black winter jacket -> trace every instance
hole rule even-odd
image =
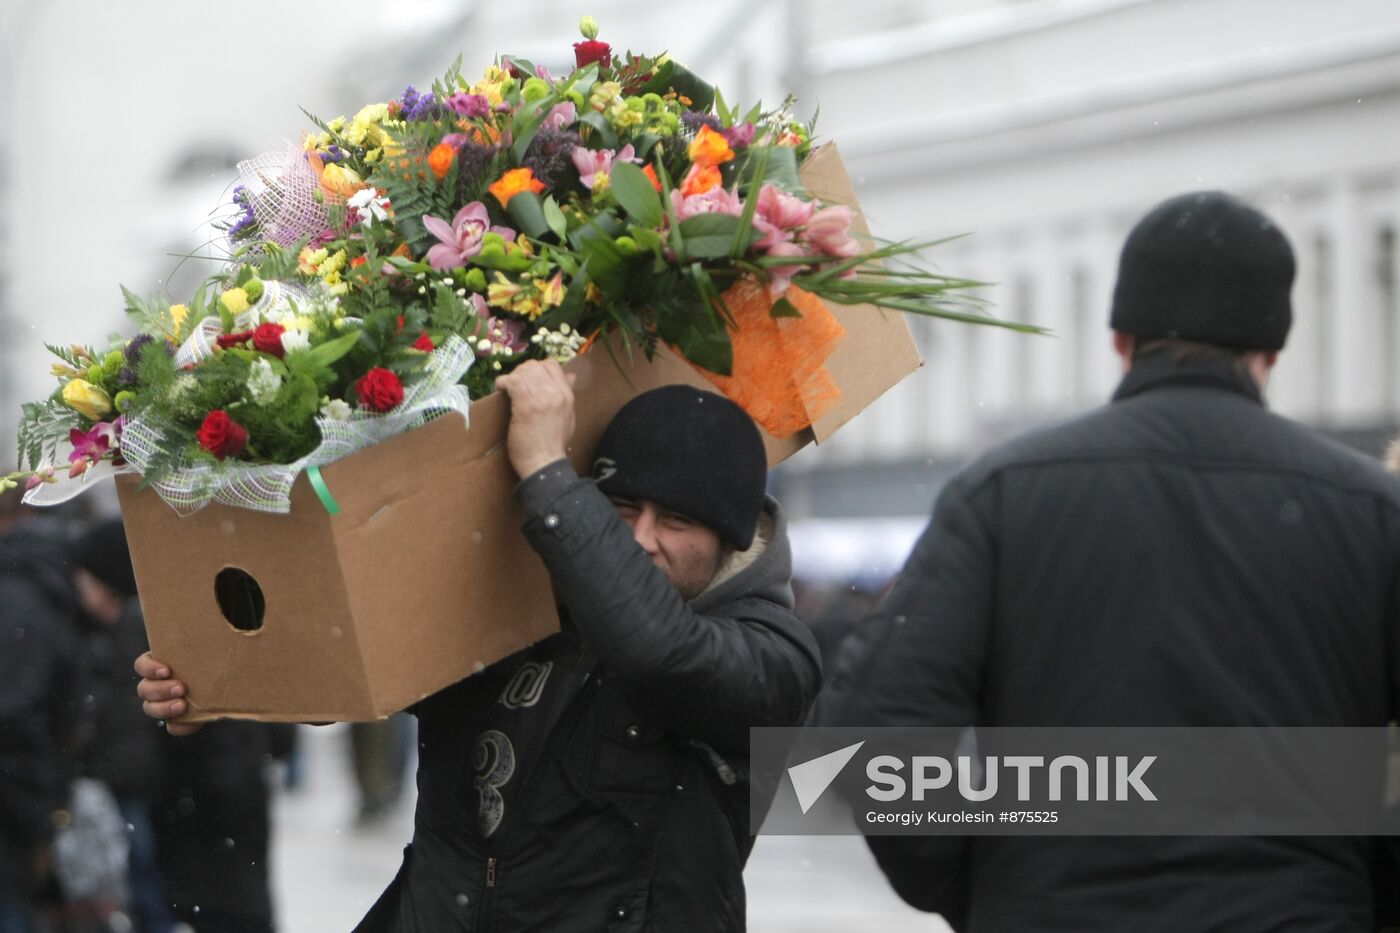
[[[461,931],[739,931],[746,925],[742,870],[751,847],[747,770],[749,727],[798,724],[821,684],[815,639],[792,612],[790,557],[781,513],[771,499],[766,506],[767,544],[738,556],[756,559],[687,604],[640,548],[607,499],[562,460],[521,483],[516,493],[526,510],[525,534],[548,566],[565,620],[564,631],[418,704],[420,747],[416,828],[399,876],[357,929],[406,933]]]
[[[1186,362],[1156,354],[1137,361],[1109,405],[1059,427],[1010,442],[965,469],[945,488],[900,580],[848,644],[814,718],[825,724],[985,726],[1381,726],[1400,712],[1400,484],[1376,464],[1265,410],[1254,383],[1227,362]],[[914,906],[943,913],[961,930],[1092,930],[1369,931],[1371,927],[1370,842],[1362,838],[1092,837],[869,838],[895,889]]]

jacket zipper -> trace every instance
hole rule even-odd
[[[476,921],[472,929],[491,929],[491,923],[489,910],[491,897],[496,884],[497,857],[488,857],[486,861],[485,878],[485,884],[480,896],[477,900],[475,913]]]

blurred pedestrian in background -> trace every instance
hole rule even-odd
[[[78,599],[68,575],[66,552],[59,537],[42,531],[39,520],[25,521],[30,511],[18,505],[15,497],[0,497],[0,933],[31,933],[41,900],[52,897],[52,848],[56,818],[67,805],[72,769],[71,749],[78,729],[79,666]]]
[[[414,722],[408,715],[400,713],[381,721],[350,723],[351,758],[355,781],[361,797],[355,824],[363,827],[377,822],[400,800],[416,733]]]
[[[897,584],[852,638],[816,714],[823,725],[921,726],[1384,726],[1400,712],[1400,486],[1376,463],[1266,410],[1262,392],[1290,328],[1294,258],[1286,238],[1269,217],[1222,193],[1196,193],[1169,199],[1136,224],[1122,251],[1110,322],[1125,374],[1112,403],[1064,425],[1017,439],[990,452],[950,481]],[[1371,840],[1359,837],[871,837],[867,841],[896,890],[915,907],[939,911],[958,928],[979,930],[1375,930]]]
[[[198,933],[272,933],[274,926],[268,862],[270,828],[268,768],[271,761],[275,728],[263,723],[227,720],[211,723],[182,738],[162,733],[163,763],[162,789],[155,813],[157,854],[167,887],[168,899],[178,918]]]
[[[86,718],[91,725],[91,737],[82,745],[80,772],[103,782],[114,795],[129,834],[128,874],[131,912],[137,933],[168,933],[173,925],[156,859],[152,812],[160,781],[161,729],[143,714],[140,699],[135,694],[136,676],[130,661],[148,648],[126,536],[120,519],[112,518],[96,523],[73,544],[74,580],[89,624],[85,634],[89,692],[84,695],[90,709]]]

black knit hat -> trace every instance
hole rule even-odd
[[[648,500],[686,516],[714,530],[721,539],[744,551],[751,545],[766,491],[767,459],[760,433],[748,414],[726,397],[682,385],[670,385],[648,391],[632,399],[618,412],[605,431],[596,451],[593,473],[599,489],[608,495]]]
[[[126,537],[121,519],[110,519],[96,523],[77,539],[72,548],[73,562],[123,597],[136,596],[137,588]]]
[[[1112,329],[1143,338],[1167,338],[1197,341],[1243,350],[1277,350],[1283,348],[1292,320],[1290,293],[1295,271],[1293,252],[1282,231],[1267,216],[1223,192],[1194,192],[1172,198],[1155,207],[1131,230],[1122,250],[1110,321]]]

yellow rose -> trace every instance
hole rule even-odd
[[[236,315],[246,311],[250,306],[246,292],[241,287],[236,287],[221,293],[220,302],[229,313]]]
[[[94,421],[99,421],[112,411],[112,401],[103,389],[83,379],[72,379],[63,387],[62,396],[63,402],[81,415]]]
[[[321,178],[321,187],[328,194],[334,195],[343,199],[347,199],[366,186],[358,174],[351,169],[343,167],[338,164],[330,164],[325,166]]]

